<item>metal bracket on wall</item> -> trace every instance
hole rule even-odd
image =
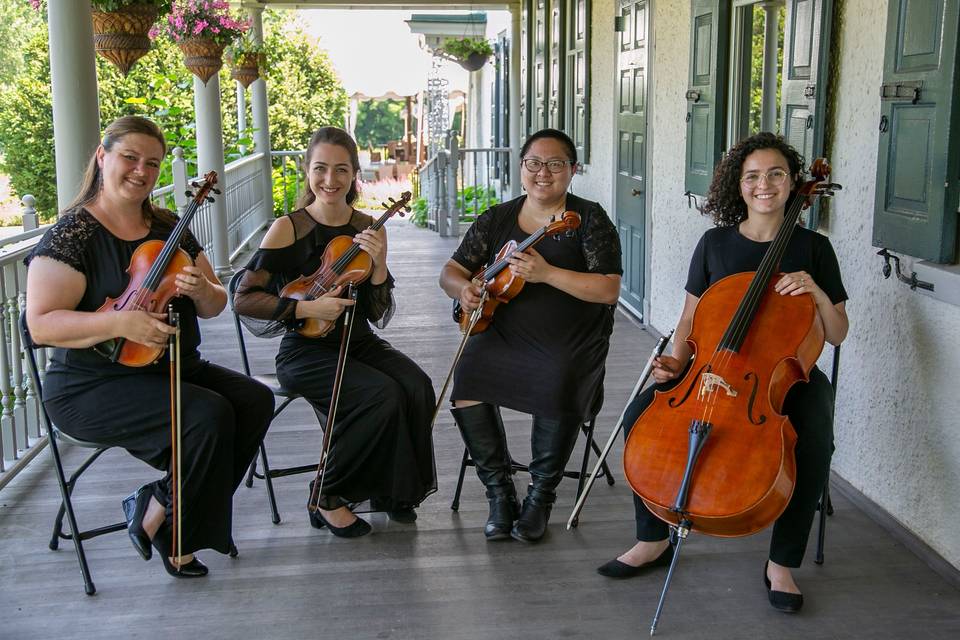
[[[876,253],[884,258],[884,263],[882,272],[885,279],[889,278],[893,271],[890,262],[891,258],[895,264],[895,272],[898,280],[908,285],[912,291],[918,288],[929,291],[934,291],[934,284],[918,280],[916,272],[912,272],[909,278],[902,274],[900,264],[900,259],[897,255],[891,254],[885,247]]]

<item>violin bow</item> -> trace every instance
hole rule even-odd
[[[343,377],[353,325],[354,311],[358,292],[352,281],[348,286],[347,297],[355,303],[346,307],[340,347],[326,423],[324,430],[321,455],[308,504],[308,511],[315,512],[319,509],[319,502],[322,492],[325,475],[326,462],[329,454]]]
[[[174,565],[179,572],[182,554],[182,459],[181,455],[182,435],[180,335],[179,315],[170,303],[168,307],[168,323],[177,329],[169,338],[169,369],[171,420],[171,482],[172,504],[172,539],[171,552]]]
[[[476,324],[482,316],[483,307],[488,298],[489,293],[486,288],[482,288],[481,300],[478,306],[471,314],[469,323],[465,331],[462,332],[462,337],[452,363],[437,399],[437,403],[435,409],[429,428],[432,431],[442,406],[448,387],[460,358],[461,358],[467,340],[470,336]]]
[[[598,458],[595,466],[580,495],[566,524],[566,529],[569,530],[573,527],[577,526],[579,515],[598,475],[623,427],[624,416],[629,406],[647,381],[652,372],[654,360],[662,355],[674,332],[672,331],[667,335],[661,336],[655,346],[630,395],[610,436]]]

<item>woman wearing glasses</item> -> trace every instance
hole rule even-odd
[[[470,276],[492,260],[508,240],[522,241],[568,209],[581,214],[581,226],[574,233],[545,241],[509,259],[511,270],[527,282],[522,292],[508,304],[499,306],[489,329],[469,339],[455,373],[452,411],[489,499],[489,515],[484,532],[487,540],[514,539],[532,543],[543,537],[559,483],[583,421],[599,410],[605,361],[622,272],[619,236],[601,206],[566,192],[578,166],[574,142],[561,131],[546,128],[530,136],[521,149],[521,183],[527,194],[487,210],[477,218],[440,274],[440,287],[468,313],[479,305],[482,291]],[[533,415],[531,482],[521,510],[516,495],[500,406]]]
[[[690,263],[684,306],[675,334],[672,356],[663,356],[656,360],[653,373],[657,385],[636,396],[623,417],[627,432],[654,398],[654,390],[666,391],[675,385],[693,356],[687,340],[698,300],[711,284],[731,274],[756,270],[782,223],[794,187],[803,169],[803,158],[779,136],[761,132],[735,145],[716,168],[703,211],[713,217],[716,226],[701,237]],[[815,366],[808,382],[793,385],[782,407],[797,431],[796,457],[797,475],[794,493],[786,509],[774,524],[769,556],[763,576],[771,606],[783,611],[796,612],[804,601],[790,571],[801,564],[817,504],[828,476],[833,446],[833,392],[827,377]],[[781,263],[782,274],[774,288],[782,295],[812,295],[823,323],[826,341],[837,346],[845,337],[849,326],[845,309],[846,294],[837,260],[828,238],[800,226],[794,232]],[[652,515],[640,499],[634,495],[637,543],[631,549],[597,569],[603,575],[616,578],[632,577],[654,567],[668,566],[673,554],[666,524]]]

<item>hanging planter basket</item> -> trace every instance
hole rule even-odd
[[[461,67],[470,72],[479,70],[485,65],[490,56],[482,53],[473,53],[464,59],[458,59],[457,62]]]
[[[206,84],[210,78],[223,67],[223,53],[224,45],[220,44],[209,38],[199,37],[185,39],[179,42],[179,46],[184,55],[184,64],[189,70]]]
[[[148,33],[158,16],[158,8],[152,5],[132,5],[113,12],[92,11],[95,50],[113,64],[126,76],[134,63],[150,50],[150,40]]]
[[[240,55],[233,62],[231,73],[231,77],[242,84],[245,89],[253,82],[260,77],[260,70],[262,54],[256,53],[245,53]]]

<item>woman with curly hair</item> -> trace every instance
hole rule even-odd
[[[687,340],[698,301],[710,285],[727,276],[740,272],[755,271],[784,221],[785,213],[803,171],[803,158],[782,137],[769,133],[758,133],[734,146],[716,168],[703,213],[712,216],[717,227],[704,233],[692,256],[686,286],[686,299],[676,330],[672,355],[656,358],[652,374],[657,384],[640,393],[630,404],[623,419],[628,431],[653,400],[655,390],[668,391],[682,378],[693,352]],[[796,429],[796,487],[787,508],[774,524],[769,556],[763,575],[770,604],[781,611],[794,612],[801,608],[803,599],[790,570],[801,565],[816,506],[828,476],[833,446],[833,392],[827,377],[815,366],[807,382],[794,384],[784,401],[784,411]],[[812,295],[822,322],[826,341],[838,346],[847,334],[846,296],[837,259],[827,237],[799,226],[793,233],[780,266],[782,273],[774,288],[781,295]],[[650,568],[668,566],[673,555],[667,524],[655,517],[638,497],[634,498],[638,542],[628,551],[598,568],[599,574],[623,579],[644,573]]]

